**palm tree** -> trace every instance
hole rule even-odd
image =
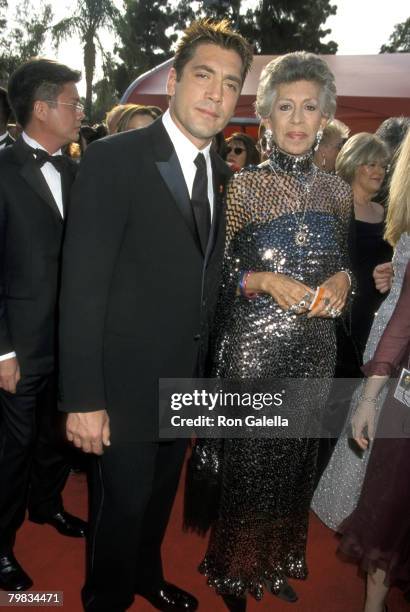
[[[83,47],[83,52],[86,86],[85,112],[88,117],[90,116],[92,107],[92,87],[96,62],[96,43],[103,49],[98,34],[101,28],[114,24],[119,15],[119,13],[112,0],[77,0],[76,8],[72,15],[63,19],[52,28],[52,32],[57,48],[62,40],[66,39],[75,34],[79,36]]]

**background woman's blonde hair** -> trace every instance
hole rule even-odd
[[[337,157],[336,162],[336,172],[343,180],[352,185],[357,170],[359,166],[377,162],[387,165],[390,160],[388,148],[383,141],[373,134],[365,132],[361,132],[349,138],[342,148]]]
[[[405,232],[410,233],[410,130],[402,143],[396,165],[391,179],[386,220],[386,225],[385,238],[392,246],[396,245],[401,235]]]

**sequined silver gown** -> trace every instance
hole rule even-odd
[[[231,179],[227,194],[227,239],[221,297],[218,309],[214,376],[224,378],[269,378],[282,377],[323,379],[314,397],[305,397],[296,408],[300,418],[305,419],[324,405],[335,362],[334,320],[322,318],[308,319],[282,310],[269,295],[251,300],[235,295],[241,270],[278,272],[299,280],[314,288],[338,271],[348,268],[347,237],[352,208],[351,190],[343,181],[315,169],[310,155],[298,159],[276,150],[270,160],[259,166],[247,169]],[[277,439],[235,439],[223,441],[220,460],[221,490],[218,517],[212,526],[207,553],[199,569],[218,593],[229,593],[240,596],[246,591],[259,600],[267,583],[277,592],[286,577],[305,578],[307,574],[305,555],[309,507],[312,494],[318,441],[306,438]],[[306,244],[297,246],[295,235],[304,220],[308,237]]]
[[[349,443],[350,423],[351,417],[356,407],[363,383],[360,383],[353,396],[344,432],[338,441],[331,459],[323,474],[312,500],[312,509],[327,526],[336,530],[345,518],[350,515],[356,506],[361,490],[371,450],[361,454],[357,452],[355,446]],[[407,264],[410,258],[410,234],[404,233],[397,244],[393,258],[394,277],[393,284],[388,296],[382,304],[375,317],[367,343],[363,359],[364,363],[370,361],[378,344],[382,334],[392,314],[401,291],[403,279]],[[387,389],[383,389],[382,394],[382,402],[386,394]]]

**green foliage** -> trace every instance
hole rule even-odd
[[[119,40],[115,50],[120,60],[114,72],[115,90],[120,97],[129,84],[138,76],[172,56],[173,45],[179,33],[195,19],[206,17],[217,19],[228,18],[237,29],[254,44],[256,53],[273,54],[302,49],[320,53],[334,53],[338,50],[335,42],[324,43],[320,40],[331,32],[321,27],[329,16],[336,13],[336,6],[332,6],[328,0],[261,0],[254,10],[249,10],[243,15],[241,0],[207,0],[201,1],[183,0],[173,3],[162,0],[123,0],[124,10],[117,23],[117,32]]]
[[[338,45],[334,42],[324,43],[320,40],[330,33],[330,29],[323,29],[322,26],[330,15],[336,14],[337,7],[330,4],[330,0],[260,0],[255,9],[249,9],[243,14],[241,0],[234,0],[230,2],[223,0],[208,0],[204,2],[190,2],[190,0],[182,0],[178,3],[177,12],[177,24],[180,30],[194,19],[201,17],[209,17],[217,19],[225,17],[229,18],[237,29],[254,45],[255,52],[259,54],[279,54],[302,49],[318,53],[336,53]]]
[[[240,11],[242,3],[241,0],[203,0],[202,2],[189,0],[179,0],[175,11],[176,23],[178,29],[182,30],[190,24],[194,19],[205,18],[211,18],[217,20],[225,18],[229,19],[234,25],[240,27],[241,23]]]
[[[116,23],[119,42],[114,49],[121,61],[115,72],[115,83],[117,92],[120,96],[132,80],[141,74],[156,66],[172,56],[172,46],[178,37],[171,31],[176,21],[175,11],[167,0],[123,0],[124,12]]]
[[[2,0],[0,3],[0,82],[6,85],[10,74],[23,62],[32,57],[39,55],[42,51],[52,18],[52,12],[51,5],[46,4],[42,1],[38,2],[34,6],[30,0],[24,0],[17,5],[14,21],[16,25],[6,32],[7,22],[6,18],[7,0]]]
[[[248,10],[241,22],[241,31],[250,41],[254,41],[256,52],[260,54],[280,54],[297,50],[304,50],[324,54],[332,54],[337,52],[337,44],[332,41],[326,43],[320,42],[331,30],[321,28],[330,15],[336,14],[337,7],[330,4],[330,0],[274,0],[261,0],[254,11]]]
[[[91,116],[89,118],[91,124],[101,122],[105,117],[106,112],[118,103],[118,98],[115,91],[115,82],[114,75],[116,67],[111,54],[107,53],[104,58],[103,71],[105,76],[93,86],[93,92],[95,95],[95,100],[93,104]]]
[[[104,49],[99,38],[99,33],[101,29],[116,23],[119,17],[119,13],[112,0],[77,0],[73,14],[65,18],[56,24],[52,29],[53,38],[57,47],[64,40],[70,38],[75,35],[79,37],[83,48],[83,52],[86,86],[85,111],[88,118],[91,118],[92,108],[92,88],[96,63],[97,45],[104,56]]]
[[[394,30],[389,39],[389,43],[381,46],[380,53],[393,53],[397,52],[402,53],[410,52],[410,17],[405,21],[394,26]]]

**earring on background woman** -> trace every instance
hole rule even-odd
[[[318,149],[323,136],[323,129],[320,128],[317,132],[315,140],[314,149],[314,151],[317,151]]]

